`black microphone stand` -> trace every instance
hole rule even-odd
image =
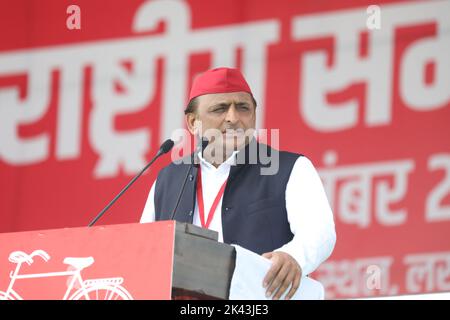
[[[199,152],[202,152],[202,154],[209,142],[206,138],[202,138],[201,141],[201,146],[198,146],[196,151],[192,154],[191,159],[191,163],[187,171],[181,188],[179,194],[178,194],[176,203],[174,208],[170,217],[170,220],[174,220],[176,213],[176,211],[180,202],[182,194],[183,194],[187,180],[195,163],[194,161],[195,159],[195,154]]]
[[[147,168],[151,166],[152,163],[162,155],[170,151],[175,143],[172,140],[168,139],[161,146],[158,152],[150,162],[132,179],[106,207],[89,223],[88,227],[90,227],[94,225],[103,215],[122,195],[147,169]]]

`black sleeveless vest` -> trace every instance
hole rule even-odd
[[[254,140],[237,154],[238,164],[232,165],[222,201],[222,217],[223,239],[226,244],[237,244],[259,254],[272,251],[284,245],[293,238],[287,217],[285,198],[285,192],[287,183],[296,160],[303,155],[273,149],[266,145],[258,143]],[[185,163],[177,164],[172,163],[160,171],[155,188],[155,217],[157,221],[170,219],[177,198],[190,165]],[[197,172],[199,164],[193,166],[174,217],[176,221],[192,223],[195,206]],[[266,157],[260,157],[259,152],[257,157],[252,159],[249,155],[250,150],[255,147],[268,155],[272,162],[278,157],[279,167],[275,175],[261,175],[261,169],[269,168],[271,164]]]

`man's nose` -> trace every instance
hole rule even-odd
[[[235,103],[231,104],[227,111],[225,119],[226,122],[233,123],[233,124],[238,122],[239,119],[237,111],[234,104]]]

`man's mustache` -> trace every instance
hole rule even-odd
[[[231,127],[227,128],[226,128],[222,130],[222,133],[226,133],[227,131],[231,132],[232,131],[244,132],[245,130],[243,128],[235,127],[237,128]]]

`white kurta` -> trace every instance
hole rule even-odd
[[[311,161],[305,157],[299,157],[295,163],[288,181],[285,194],[286,206],[290,228],[294,236],[292,240],[274,251],[283,251],[294,257],[301,267],[304,276],[308,275],[330,256],[334,248],[336,237],[333,215],[320,178]],[[205,215],[207,215],[222,184],[228,177],[231,166],[235,160],[235,153],[217,168],[199,156],[202,180]],[[140,222],[155,222],[155,215],[154,196],[156,181],[152,185]],[[219,241],[223,242],[221,211],[222,205],[222,199],[220,199],[209,228],[219,233]],[[198,207],[196,202],[193,220],[194,225],[201,226]]]

